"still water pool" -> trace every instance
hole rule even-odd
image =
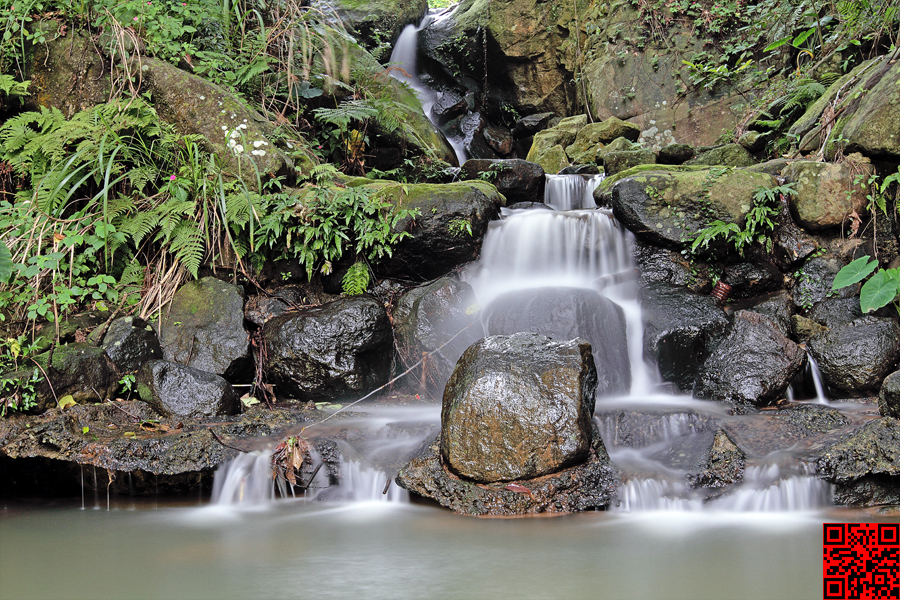
[[[821,523],[869,519],[865,514],[837,510],[797,513],[731,513],[701,512],[587,513],[552,518],[484,519],[459,516],[428,506],[394,503],[330,503],[282,501],[249,510],[231,507],[138,505],[115,500],[110,510],[56,504],[52,506],[5,502],[0,514],[0,599],[114,599],[347,598],[351,599],[406,598],[451,599],[489,598],[564,599],[782,599],[819,598],[821,590]]]

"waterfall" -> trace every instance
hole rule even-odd
[[[592,175],[588,176],[578,175],[546,175],[544,203],[557,210],[567,210],[587,208],[594,208],[596,204],[592,194],[604,179],[605,175]]]
[[[407,25],[401,33],[392,51],[389,62],[403,70],[391,69],[391,75],[397,80],[407,84],[414,90],[419,99],[426,117],[440,130],[432,112],[432,108],[438,94],[422,82],[418,68],[417,52],[419,32],[428,26],[433,20],[432,15],[427,15],[419,25]],[[447,141],[454,150],[459,165],[463,164],[467,158],[465,149],[459,139],[447,135]]]

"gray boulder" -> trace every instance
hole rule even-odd
[[[735,143],[720,146],[701,152],[691,159],[683,163],[689,165],[705,165],[714,166],[719,165],[737,167],[747,167],[756,164],[756,162],[748,151],[740,145]]]
[[[511,481],[539,477],[585,460],[589,455],[592,437],[592,419],[597,378],[589,343],[580,339],[560,343],[534,333],[519,333],[509,336],[490,336],[476,343],[463,354],[445,389],[442,410],[441,455],[447,466],[459,476],[479,482]]]
[[[712,350],[723,336],[729,321],[713,297],[696,295],[682,288],[660,284],[644,287],[641,294],[644,322],[643,350],[645,359],[657,363],[662,379],[677,384],[682,391],[692,390],[697,372]]]
[[[117,319],[112,322],[103,338],[101,346],[120,373],[130,373],[136,371],[147,361],[153,359],[163,359],[163,352],[158,337],[152,327],[144,320],[130,316]]]
[[[811,339],[808,346],[819,367],[826,382],[829,386],[851,394],[855,394],[877,389],[886,376],[894,370],[900,357],[900,326],[895,319],[867,316],[818,335]]]
[[[854,178],[862,177],[865,182],[876,172],[868,160],[863,161],[861,156],[857,155],[860,160],[837,163],[827,163],[812,161],[798,161],[787,165],[783,172],[788,181],[795,183],[797,193],[790,196],[790,206],[793,215],[799,225],[810,231],[818,231],[839,226],[850,218],[851,213],[855,212],[859,215],[865,214],[868,190],[867,186],[853,185]]]
[[[159,321],[160,338],[165,360],[178,363],[221,376],[234,383],[251,381],[252,377],[252,363],[250,354],[249,335],[244,328],[244,292],[240,286],[226,283],[212,277],[206,277],[186,284],[176,292],[169,309]]]
[[[37,405],[33,410],[40,412],[57,406],[57,400],[70,395],[76,403],[97,402],[113,399],[119,387],[119,376],[112,362],[104,350],[87,343],[73,343],[65,345],[53,347],[51,351],[35,357],[43,370],[37,370],[39,380],[34,387]],[[11,378],[21,380],[31,378],[33,364],[25,364],[23,370],[17,372],[16,376]],[[49,377],[49,384],[45,376]]]
[[[768,317],[748,311],[739,311],[735,317],[732,329],[708,358],[701,369],[694,387],[694,396],[725,401],[738,405],[766,406],[774,403],[788,386],[805,361],[805,354],[799,346],[784,336],[780,329]]]
[[[264,369],[268,382],[274,385],[277,396],[307,401],[336,400],[359,396],[387,382],[390,370],[392,337],[390,324],[383,305],[371,296],[358,296],[336,300],[322,306],[306,308],[272,318],[263,326],[263,336],[266,346]]]
[[[188,418],[209,417],[219,415],[236,414],[240,409],[240,402],[231,385],[220,376],[173,362],[161,360],[151,360],[144,363],[136,376],[137,390],[140,398],[161,415]]]
[[[631,370],[627,349],[624,315],[620,306],[593,290],[577,288],[536,288],[507,293],[494,300],[483,312],[482,319],[487,335],[509,335],[521,332],[537,333],[560,341],[581,338],[591,344],[597,375],[597,393],[598,397],[627,393],[631,385]]]

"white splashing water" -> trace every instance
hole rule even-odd
[[[272,450],[265,451],[242,453],[228,463],[222,466],[216,471],[211,502],[215,505],[234,505],[249,506],[263,504],[270,501],[274,498],[274,484],[272,474]]]
[[[591,208],[597,207],[593,195],[594,191],[604,179],[604,175],[549,175],[545,176],[545,186],[544,203],[556,210],[567,210]]]
[[[828,404],[828,399],[824,389],[823,379],[817,363],[811,353],[807,352],[807,356],[809,368],[813,381],[816,393],[816,403],[823,404]]]

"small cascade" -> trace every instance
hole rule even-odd
[[[594,191],[604,179],[605,175],[546,175],[544,203],[553,208],[561,211],[597,207],[593,195]]]
[[[342,463],[342,476],[339,487],[348,491],[349,499],[359,502],[369,502],[373,501],[388,502],[400,502],[405,503],[409,501],[409,493],[395,484],[392,477],[382,471],[370,466],[365,466],[358,461],[346,461]]]
[[[486,305],[499,295],[513,290],[551,286],[601,289],[634,277],[634,266],[627,240],[628,235],[607,210],[563,211],[520,210],[501,221],[492,223],[482,247],[482,255],[478,270],[469,281],[482,305]]]
[[[821,373],[815,360],[811,353],[807,352],[807,368],[809,372],[809,375],[813,382],[816,394],[815,403],[828,404],[828,399],[825,393],[823,381]]]
[[[260,505],[274,499],[274,487],[272,473],[272,451],[267,451],[242,453],[228,463],[219,467],[215,475],[211,503],[214,505],[231,506],[237,505],[244,506]]]
[[[437,93],[422,82],[418,68],[417,52],[419,32],[428,26],[435,18],[431,15],[427,15],[419,25],[407,25],[401,33],[392,51],[390,58],[390,63],[399,67],[402,71],[395,69],[391,70],[391,76],[400,81],[409,85],[415,92],[418,97],[427,118],[440,130],[432,112],[432,108],[437,98]],[[463,164],[467,158],[465,149],[460,139],[447,136],[447,141],[454,150],[459,165]]]

